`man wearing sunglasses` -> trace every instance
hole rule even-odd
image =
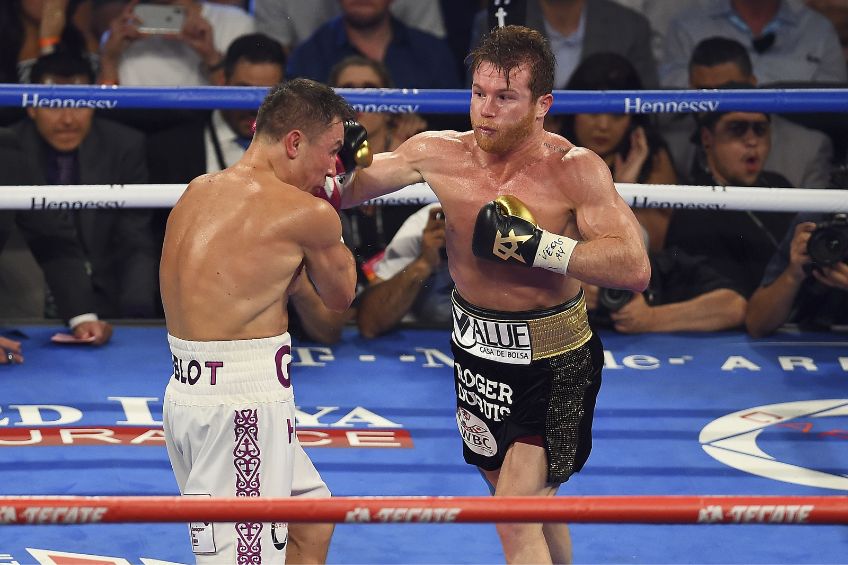
[[[734,211],[707,209],[675,210],[670,220],[665,245],[670,246],[676,245],[692,255],[706,256],[714,268],[735,282],[738,289],[747,297],[757,288],[768,260],[776,249],[791,219],[791,214],[770,212]],[[694,139],[704,151],[701,166],[694,168],[688,184],[703,185],[763,187],[790,187],[790,182],[780,174],[763,169],[771,148],[771,122],[768,114],[753,112],[724,112],[698,115],[698,130]],[[727,83],[719,88],[747,88],[749,84]]]
[[[787,178],[796,188],[824,188],[829,186],[832,166],[833,150],[830,138],[821,131],[802,126],[779,115],[771,115],[771,132],[772,146],[765,166],[766,170],[776,172]],[[744,45],[728,37],[709,37],[696,44],[689,60],[689,89],[712,89],[729,82],[745,83],[752,89],[758,86],[758,78],[754,73],[752,61]],[[703,158],[695,143],[689,142],[696,128],[691,114],[681,113],[661,116],[663,136],[668,143],[672,158],[680,176],[688,176]]]

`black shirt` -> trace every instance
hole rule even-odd
[[[693,256],[678,248],[674,247],[657,252],[648,252],[651,266],[651,278],[648,288],[643,292],[646,302],[651,306],[659,306],[687,301],[712,291],[724,288],[741,293],[733,281],[712,268],[706,258]],[[612,327],[613,325],[605,308],[600,307],[590,313],[590,319],[593,325],[599,327]]]
[[[714,210],[675,210],[669,223],[666,239],[666,247],[677,246],[691,255],[704,256],[717,271],[732,280],[735,286],[745,297],[749,297],[759,285],[768,262],[786,231],[792,218],[793,213]],[[763,171],[755,182],[755,186],[768,187],[790,187],[790,182],[777,173]],[[691,185],[719,185],[708,172],[699,171],[692,175]]]

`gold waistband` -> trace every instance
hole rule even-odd
[[[562,312],[538,319],[528,320],[533,348],[532,356],[534,360],[555,356],[578,348],[587,343],[592,336],[587,314],[585,300],[582,293],[577,303]]]
[[[533,361],[559,355],[576,349],[587,343],[593,337],[589,323],[584,296],[582,292],[576,297],[568,307],[561,311],[535,317],[532,312],[524,312],[530,316],[523,318],[519,314],[514,318],[497,315],[504,313],[487,310],[475,307],[471,309],[465,306],[466,302],[453,291],[454,305],[470,316],[482,321],[510,323],[527,323],[530,335]]]

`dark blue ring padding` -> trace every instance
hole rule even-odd
[[[724,111],[794,112],[848,112],[848,89],[764,89],[742,90],[574,91],[555,91],[552,113],[650,113]],[[257,109],[267,92],[267,88],[244,87],[137,87],[58,85],[8,85],[0,85],[0,106],[19,107],[36,104],[54,107],[62,105],[103,108]],[[470,90],[366,89],[337,89],[357,110],[396,113],[466,113],[469,107]]]

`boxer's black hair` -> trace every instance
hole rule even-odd
[[[273,88],[266,97],[259,109],[256,122],[256,134],[267,136],[274,141],[279,141],[290,131],[298,129],[304,132],[307,136],[320,135],[321,131],[338,121],[354,120],[356,115],[351,106],[329,86],[309,79],[298,78],[281,83]]]
[[[519,68],[526,68],[530,74],[529,87],[534,100],[553,91],[554,82],[555,57],[546,38],[536,30],[522,26],[510,25],[493,29],[469,55],[466,60],[469,64],[472,74],[484,63],[491,63],[506,76],[508,85],[511,72]]]

